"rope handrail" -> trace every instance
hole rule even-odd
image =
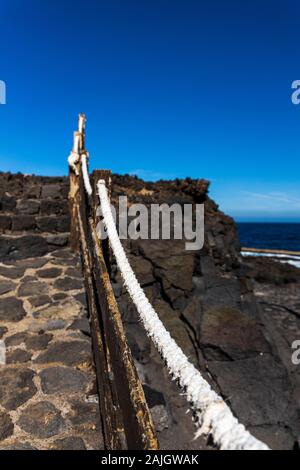
[[[91,196],[92,194],[92,189],[89,177],[87,162],[88,158],[88,154],[87,153],[83,153],[81,156],[82,170],[83,179],[86,192],[87,192],[88,196]]]
[[[111,209],[105,181],[100,179],[97,184],[97,188],[105,226],[110,240],[111,245],[126,288],[137,310],[145,328],[147,334],[152,340],[156,348],[164,360],[173,378],[178,380],[179,386],[185,391],[185,395],[196,417],[196,423],[199,428],[196,433],[195,438],[203,434],[211,435],[215,444],[221,449],[232,450],[269,450],[268,446],[250,434],[245,428],[233,415],[229,407],[225,402],[211,387],[201,374],[186,357],[182,350],[168,332],[150,303],[139,283],[130,265],[123,247],[120,241]],[[68,159],[69,164],[77,176],[79,175],[77,164],[81,162],[82,174],[85,189],[89,197],[92,193],[88,170],[88,153],[84,150],[80,152],[80,138],[84,132],[83,127],[79,133],[75,133],[74,140],[74,146]]]
[[[124,284],[132,300],[135,305],[148,335],[151,339],[167,365],[169,372],[178,382],[180,386],[185,392],[186,397],[197,418],[197,424],[199,428],[196,433],[195,438],[203,434],[211,435],[215,444],[221,449],[232,450],[269,450],[268,446],[250,434],[245,428],[233,415],[229,407],[225,402],[211,387],[196,368],[192,365],[165,327],[147,298],[136,277],[130,265],[123,247],[120,241],[111,209],[106,186],[104,180],[98,180],[97,187],[104,222],[109,238],[111,246],[123,279]]]

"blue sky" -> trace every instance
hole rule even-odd
[[[69,0],[0,0],[0,78],[7,84],[7,105],[0,105],[0,169],[6,171],[54,175],[67,173],[66,159],[72,143],[72,133],[76,126],[78,111],[87,114],[87,146],[91,153],[91,168],[110,168],[116,173],[135,173],[146,180],[191,176],[211,179],[211,195],[223,210],[239,220],[300,220],[300,162],[299,158],[300,106],[293,105],[290,98],[292,81],[300,78],[299,46],[300,28],[300,7],[295,0],[246,0],[242,1],[224,0],[135,0]]]

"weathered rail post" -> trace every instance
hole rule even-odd
[[[69,181],[70,185],[69,192],[69,199],[70,221],[70,246],[72,251],[78,253],[80,248],[79,241],[79,232],[78,221],[76,216],[77,212],[77,207],[79,203],[79,177],[78,179],[79,171],[79,167],[80,163],[78,160],[77,164],[74,160],[74,166],[69,168]],[[77,153],[79,156],[79,133],[74,131],[74,143],[72,152]]]
[[[110,277],[111,252],[108,239],[101,240],[97,233],[97,224],[99,220],[99,201],[97,191],[97,183],[99,179],[104,180],[111,195],[111,170],[94,170],[93,175],[93,189],[92,196],[87,189],[86,171],[83,175],[81,161],[85,148],[85,115],[79,115],[79,132],[74,132],[74,145],[69,159],[70,167],[70,191],[69,196],[71,219],[71,248],[75,251],[81,253],[91,329],[94,359],[96,368],[100,410],[105,448],[112,450],[138,449],[153,450],[158,449],[158,444],[151,416],[145,398],[143,388],[138,376],[127,340],[120,313],[111,284]]]
[[[69,180],[70,184],[69,195],[70,221],[70,246],[73,252],[79,253],[80,248],[80,234],[77,216],[77,208],[80,202],[79,185],[80,163],[80,158],[85,146],[85,125],[86,119],[84,114],[79,114],[78,123],[78,131],[74,132],[74,137],[73,148],[70,157],[72,157],[72,167],[70,164],[69,175]]]
[[[99,206],[99,201],[97,191],[97,183],[101,178],[105,181],[109,196],[111,198],[112,190],[112,172],[109,170],[94,170],[92,174],[93,184],[93,215],[96,227],[100,219],[99,213],[97,213]],[[102,243],[102,249],[108,273],[111,274],[111,266],[112,254],[108,237],[102,240],[101,245]]]

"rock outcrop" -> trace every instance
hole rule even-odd
[[[185,240],[125,240],[124,244],[136,275],[163,322],[190,359],[229,404],[234,414],[258,437],[275,449],[291,449],[297,446],[299,435],[299,400],[294,371],[288,364],[288,358],[280,340],[284,334],[284,326],[275,334],[272,328],[273,318],[265,314],[254,296],[251,269],[242,262],[237,232],[233,220],[221,212],[208,195],[209,182],[189,179],[148,183],[127,175],[114,175],[112,201],[115,205],[118,195],[126,195],[130,203],[205,204],[205,244],[200,251],[185,251]],[[28,436],[41,416],[49,415],[49,425],[42,436],[34,436],[32,442],[27,438],[25,448],[44,438],[54,448],[75,448],[94,447],[84,433],[66,434],[66,429],[84,428],[85,408],[95,405],[81,401],[79,389],[88,387],[87,377],[78,366],[89,357],[89,343],[84,341],[89,330],[86,318],[82,315],[74,318],[74,305],[82,302],[81,275],[77,263],[68,251],[69,221],[67,195],[68,179],[4,174],[0,176],[0,323],[0,337],[4,338],[8,348],[10,365],[6,367],[6,381],[12,381],[15,392],[12,397],[0,386],[1,417],[3,429],[0,441],[19,448],[21,444],[12,439],[14,424],[23,436]],[[112,265],[113,285],[137,368],[144,385],[146,397],[153,416],[161,447],[167,449],[189,449],[210,448],[205,439],[193,441],[194,427],[184,399],[170,380],[160,358],[145,334],[132,304],[125,291],[117,267]],[[70,398],[66,410],[61,414],[57,400],[52,401],[48,398],[56,395],[63,372],[67,380],[62,385],[62,393]],[[27,325],[29,308],[32,324],[42,325],[43,332],[19,330],[16,325]],[[22,417],[10,411],[22,406]],[[43,399],[36,402],[37,386]]]
[[[274,449],[295,448],[299,434],[299,411],[290,370],[283,362],[279,350],[267,327],[268,319],[264,316],[254,295],[252,281],[242,262],[237,231],[233,220],[219,210],[217,205],[208,197],[208,182],[204,180],[177,180],[169,182],[146,183],[130,176],[114,176],[113,199],[116,204],[118,195],[127,195],[130,203],[140,202],[146,204],[161,203],[205,203],[205,245],[199,252],[185,251],[184,241],[172,240],[127,240],[126,246],[132,266],[161,319],[187,355],[230,405],[232,410],[254,435],[263,440]],[[156,371],[152,364],[157,358],[138,321],[135,310],[123,288],[119,273],[115,270],[115,291],[119,301],[133,351],[146,377],[157,383]]]

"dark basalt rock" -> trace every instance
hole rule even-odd
[[[10,230],[12,225],[12,220],[11,216],[5,215],[0,215],[0,230]]]
[[[44,199],[45,200],[41,200],[40,211],[41,215],[54,215],[52,214],[58,215],[62,214],[64,215],[68,213],[68,207],[67,202],[58,200]]]
[[[19,270],[23,268],[27,268],[32,269],[40,268],[46,264],[49,260],[46,258],[39,257],[33,258],[30,252],[30,257],[27,258],[29,259],[22,258],[24,259],[18,259],[17,261],[13,260],[7,260],[6,263],[10,265],[17,266],[18,271]],[[8,268],[11,269],[13,268]]]
[[[76,426],[81,425],[87,424],[96,425],[96,427],[100,427],[100,424],[98,408],[98,404],[79,401],[74,400],[71,405],[71,409],[68,414],[67,417],[71,424]]]
[[[24,200],[22,199],[17,201],[17,212],[21,214],[30,214],[30,215],[39,213],[40,207],[40,201],[34,199],[30,200],[31,199]]]
[[[74,259],[74,255],[68,250],[64,249],[60,249],[53,252],[52,255],[55,258],[61,258],[65,260],[66,259]]]
[[[57,184],[48,184],[42,187],[42,189],[41,198],[45,199],[49,198],[50,199],[59,199],[60,197],[61,186]]]
[[[228,402],[239,419],[258,437],[274,448],[292,448],[300,435],[298,423],[300,378],[298,370],[291,362],[291,343],[299,330],[299,297],[297,293],[300,271],[269,260],[246,259],[241,263],[240,246],[234,221],[219,210],[217,205],[208,196],[209,181],[186,179],[170,181],[146,182],[128,175],[113,175],[112,202],[116,205],[118,195],[127,195],[129,203],[188,204],[203,203],[205,207],[205,239],[203,249],[196,251],[186,251],[183,240],[127,240],[123,242],[137,277],[166,327],[193,363]],[[80,282],[80,259],[64,249],[58,249],[59,245],[67,242],[66,236],[70,221],[67,198],[68,187],[66,178],[49,178],[0,173],[0,208],[2,212],[0,219],[0,231],[18,227],[30,227],[35,219],[35,230],[48,233],[43,237],[30,235],[14,237],[3,235],[0,241],[0,257],[12,268],[0,267],[0,275],[10,279],[19,279],[27,267],[37,267],[49,262],[68,269],[64,287],[58,278],[55,285],[60,289],[72,290],[83,288]],[[117,267],[112,265],[112,281],[131,348],[138,368],[143,378],[152,388],[146,391],[150,403],[152,397],[155,403],[152,408],[162,447],[187,445],[193,446],[192,435],[194,431],[174,384],[170,382],[159,358],[140,324],[137,313],[125,290]],[[65,366],[91,362],[91,353],[85,341],[73,341],[52,342],[37,358],[37,363],[52,364],[45,370],[63,369],[52,362],[58,362]],[[66,418],[77,426],[93,423],[89,404],[76,403]],[[261,307],[253,296],[252,278],[269,292],[267,299],[260,296]],[[68,327],[68,323],[54,316],[45,320],[44,330]],[[87,319],[79,318],[69,328],[69,336],[78,330],[88,334]],[[28,335],[24,341],[41,349],[45,343],[38,336]],[[29,299],[37,305],[46,299],[46,294],[39,292]],[[281,292],[274,290],[275,283],[280,289],[284,285],[290,290],[281,301]],[[73,296],[86,307],[85,292]],[[51,296],[56,302],[67,294],[59,292]],[[51,251],[51,257],[30,259],[26,257],[43,256]],[[89,442],[84,434],[86,446],[93,447],[93,436]],[[157,390],[164,390],[163,398]],[[34,312],[34,319],[40,316]],[[57,237],[59,231],[63,237]]]
[[[150,409],[155,406],[165,406],[166,404],[164,396],[162,393],[156,390],[145,384],[143,387],[145,395],[145,396],[148,406]]]
[[[34,373],[31,369],[19,369],[7,367],[0,369],[0,402],[2,406],[8,410],[14,410],[34,396],[37,391],[33,381]]]
[[[229,307],[221,307],[217,309],[206,310],[202,317],[200,341],[205,358],[209,360],[237,360],[249,358],[264,353],[270,352],[270,346],[260,330],[258,325],[244,313],[238,310],[232,309]]]
[[[0,203],[0,210],[2,210],[4,212],[10,212],[14,210],[16,206],[16,201],[14,197],[3,194],[5,195],[1,196]]]
[[[37,307],[39,307],[49,303],[51,303],[51,298],[47,295],[42,295],[44,294],[33,297],[31,297],[28,299],[32,306]]]
[[[51,449],[56,450],[86,450],[86,447],[84,442],[81,438],[74,436],[64,438],[55,440],[51,446]]]
[[[24,274],[25,270],[25,268],[17,267],[10,267],[0,266],[0,275],[6,277],[6,278],[15,279],[21,278]]]
[[[16,439],[13,444],[2,446],[1,445],[0,450],[7,450],[26,451],[24,450],[30,451],[37,450],[37,448],[36,448],[29,443],[27,442],[18,442]]]
[[[54,320],[49,320],[46,325],[45,329],[50,331],[64,329],[66,325],[66,323],[64,320],[58,319],[57,320],[53,319]]]
[[[70,219],[69,215],[65,215],[67,216],[62,216],[57,219],[57,231],[60,232],[69,232],[70,230]]]
[[[272,424],[281,423],[287,420],[293,423],[300,419],[295,412],[293,403],[292,392],[287,374],[283,367],[268,354],[257,357],[238,361],[223,362],[210,362],[209,369],[210,372],[220,387],[224,396],[228,398],[233,411],[246,426],[254,426],[263,425],[267,423]]]
[[[90,345],[85,341],[62,341],[51,344],[46,351],[38,356],[35,361],[37,363],[43,363],[60,362],[66,365],[71,366],[78,365],[82,363],[91,361],[91,352]]]
[[[75,290],[82,289],[83,287],[83,283],[82,279],[77,279],[65,276],[63,278],[59,279],[57,279],[54,283],[54,287],[58,289],[65,290]]]
[[[65,275],[75,278],[77,278],[81,280],[83,279],[83,274],[81,269],[79,269],[72,267],[67,268]]]
[[[25,332],[20,332],[6,338],[5,343],[7,347],[16,346],[22,344],[29,335],[29,333]]]
[[[8,329],[5,327],[0,327],[0,339],[7,333]]]
[[[81,293],[74,295],[74,298],[78,301],[86,308],[87,306],[86,293],[84,292],[82,293]]]
[[[2,280],[0,280],[0,295],[7,293],[15,289],[16,285],[16,284],[10,281]]]
[[[13,434],[14,429],[14,425],[9,415],[10,414],[8,414],[4,412],[0,412],[0,441],[1,441],[9,437]]]
[[[32,275],[27,275],[22,278],[21,282],[23,285],[30,282],[37,281],[38,281],[38,278],[36,276]]]
[[[38,351],[46,349],[50,341],[52,340],[53,336],[52,334],[42,334],[44,333],[36,335],[29,336],[25,339],[25,343],[27,348],[34,351]]]
[[[31,359],[32,355],[31,353],[22,349],[16,349],[13,351],[8,352],[6,356],[6,360],[7,364],[11,364],[24,363],[28,362]]]
[[[49,288],[48,284],[42,282],[36,281],[30,282],[26,281],[28,282],[22,282],[18,290],[18,295],[21,297],[32,296],[34,295],[47,294],[49,290]]]
[[[56,249],[56,247],[63,247],[67,245],[69,240],[69,235],[67,234],[63,234],[59,233],[61,234],[52,235],[48,235],[46,238],[46,240],[49,245],[49,246],[53,246],[53,249]]]
[[[42,389],[45,394],[62,393],[72,393],[81,391],[82,392],[86,391],[89,384],[89,381],[86,375],[78,370],[72,368],[64,367],[60,367],[58,366],[45,369],[39,374],[40,376]]]
[[[21,300],[17,299],[14,297],[6,297],[8,298],[0,299],[0,321],[17,322],[21,320],[25,315],[26,317],[26,312],[23,307],[23,303]]]
[[[259,282],[264,283],[269,283],[277,285],[282,285],[300,282],[300,269],[296,267],[286,263],[280,263],[266,257],[243,257],[243,267],[245,270],[245,275]]]
[[[42,232],[55,232],[57,229],[57,217],[53,216],[39,216],[41,217],[37,217],[36,224],[37,222],[37,228]]]
[[[63,430],[64,426],[64,421],[59,410],[51,403],[46,401],[42,401],[37,403],[30,405],[22,412],[17,424],[25,431],[30,434],[39,438],[48,438],[57,434]]]
[[[208,378],[214,388],[231,402],[234,412],[243,423],[255,429],[262,439],[270,445],[276,444],[267,428],[271,426],[289,430],[285,436],[281,433],[285,448],[291,448],[300,432],[295,417],[299,412],[287,371],[278,355],[277,348],[270,344],[271,336],[266,333],[265,322],[274,322],[265,316],[263,323],[260,309],[252,292],[253,264],[246,268],[241,265],[240,248],[236,227],[232,219],[219,211],[217,205],[208,198],[208,181],[186,180],[150,183],[128,176],[113,175],[113,200],[115,205],[117,196],[126,194],[130,203],[205,203],[205,246],[198,252],[186,252],[183,242],[175,240],[145,240],[125,241],[124,245],[137,276],[162,321],[189,358]],[[115,266],[112,267],[113,281],[119,306],[134,356],[144,368],[144,372],[152,383],[160,384],[163,380],[156,371],[151,354],[147,353],[145,358],[143,352],[149,343],[138,323],[137,314],[122,286],[122,281]],[[254,275],[258,279],[272,277],[272,270],[268,275],[261,270]],[[288,271],[285,277],[295,279],[295,272]],[[165,401],[173,404],[173,399],[168,396]],[[290,363],[290,353],[286,358]]]
[[[24,215],[20,216],[13,216],[12,219],[12,231],[22,231],[31,230],[35,229],[36,223],[35,217],[30,215]]]
[[[65,299],[69,296],[67,294],[60,292],[53,294],[53,301],[54,299],[56,301]]]
[[[54,268],[54,267],[52,268],[45,268],[37,271],[36,274],[39,276],[37,277],[48,278],[55,278],[59,276],[62,272],[62,270],[58,268]]]
[[[0,243],[0,256],[4,261],[9,260],[17,260],[25,258],[42,256],[50,251],[49,247],[46,241],[43,237],[36,235],[25,235],[18,238],[2,236]]]
[[[90,330],[90,324],[88,319],[86,318],[78,318],[80,319],[76,319],[68,328],[68,330],[79,330],[85,334],[89,336],[90,336],[91,331]]]

